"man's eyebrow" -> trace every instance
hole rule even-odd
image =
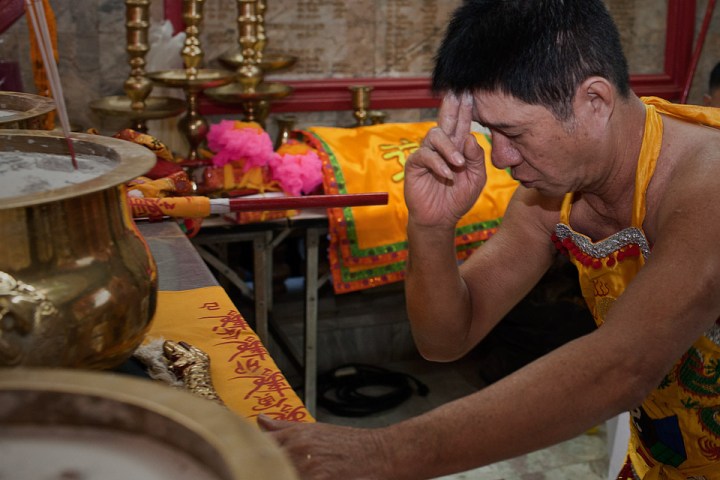
[[[503,123],[495,123],[483,121],[482,119],[476,119],[477,123],[489,129],[504,130],[511,129],[519,126],[515,124]]]
[[[494,123],[486,120],[482,118],[479,112],[475,109],[473,117],[473,120],[479,124],[489,129],[505,130],[513,128],[520,126],[516,124],[504,123],[502,122],[498,123]]]

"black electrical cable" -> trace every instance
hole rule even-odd
[[[415,390],[421,396],[426,396],[429,392],[429,388],[416,378],[408,374],[392,371],[379,367],[363,364],[346,364],[318,376],[318,405],[332,413],[339,416],[358,417],[391,409],[399,405],[411,397]]]

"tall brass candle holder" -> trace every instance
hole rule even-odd
[[[185,102],[179,99],[170,97],[154,97],[150,96],[153,86],[152,82],[147,78],[145,70],[145,57],[149,49],[148,35],[149,25],[149,8],[150,0],[126,0],[126,49],[129,56],[130,73],[123,86],[125,95],[104,97],[91,102],[90,107],[93,111],[102,116],[116,116],[130,119],[132,129],[142,132],[147,132],[146,120],[166,118],[180,114],[185,110]]]
[[[264,0],[258,0],[257,5],[257,22],[258,36],[257,49],[260,53],[258,60],[258,65],[263,73],[267,73],[285,69],[292,67],[296,63],[298,58],[294,56],[276,52],[266,52],[265,48],[268,42],[267,36],[265,32],[265,12],[268,6]],[[233,70],[238,70],[241,66],[243,61],[242,46],[227,52],[219,57],[219,61],[226,67]]]
[[[239,56],[234,57],[237,62],[235,83],[207,90],[207,95],[220,103],[239,104],[242,109],[245,120],[257,122],[264,127],[269,111],[270,102],[288,96],[292,91],[292,87],[276,82],[264,82],[264,76],[263,65],[273,66],[269,63],[263,63],[263,51],[267,41],[264,25],[264,13],[266,9],[266,2],[262,0],[237,0],[238,12],[238,42],[240,46],[240,52]],[[282,65],[287,65],[295,60],[291,60]],[[225,65],[229,61],[226,56]]]
[[[373,89],[373,86],[358,85],[355,85],[348,87],[351,92],[353,109],[353,115],[356,121],[356,126],[361,126],[366,125],[369,119],[370,94]]]
[[[185,91],[187,102],[187,113],[180,119],[178,126],[190,145],[186,160],[193,162],[199,159],[198,151],[208,132],[208,122],[198,111],[198,95],[207,89],[224,85],[233,81],[236,74],[227,70],[201,68],[204,55],[200,43],[199,37],[203,16],[203,9],[205,0],[183,0],[183,17],[186,27],[186,40],[181,53],[185,69],[169,70],[149,73],[148,76],[153,82],[169,88],[181,88]]]
[[[284,144],[289,142],[291,137],[291,133],[294,129],[297,122],[297,117],[293,115],[282,115],[275,118],[278,131],[274,145],[275,151]]]

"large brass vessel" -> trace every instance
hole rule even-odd
[[[82,371],[74,369],[14,368],[0,370],[0,446],[0,478],[26,479],[49,478],[56,479],[141,478],[126,472],[117,472],[118,461],[131,459],[155,473],[142,478],[165,479],[211,478],[215,480],[299,480],[297,474],[282,450],[267,436],[261,433],[254,423],[213,402],[154,381],[117,373]],[[199,464],[206,475],[192,477],[187,472],[196,472]],[[59,452],[68,452],[67,443],[73,447],[72,455],[62,456]],[[102,449],[102,445],[113,445],[112,450]],[[97,447],[87,439],[98,439]]]
[[[0,91],[0,128],[7,129],[15,128],[28,129],[41,128],[43,116],[55,109],[55,102],[50,98],[22,92],[18,92]]]
[[[127,207],[123,185],[129,180],[145,173],[154,165],[155,157],[149,150],[130,142],[97,135],[72,134],[74,147],[78,155],[94,155],[111,160],[110,170],[80,183],[31,193],[0,197],[0,366],[41,366],[103,369],[115,367],[127,359],[141,342],[155,311],[157,284],[155,264],[144,240],[136,229]],[[63,154],[67,152],[66,139],[56,132],[21,130],[0,130],[0,168],[14,152],[28,152],[41,156],[47,153]],[[8,177],[7,173],[0,177],[0,188],[10,188]]]

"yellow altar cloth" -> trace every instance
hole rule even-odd
[[[374,192],[388,192],[389,204],[380,206],[327,209],[330,241],[329,258],[335,294],[349,292],[403,280],[407,254],[407,238],[406,227],[408,214],[404,199],[404,166],[409,155],[418,149],[423,138],[437,122],[417,122],[413,123],[392,123],[354,128],[312,127],[300,133],[304,141],[316,149],[323,163],[323,186],[326,194],[340,194]],[[472,209],[461,219],[456,228],[457,259],[464,259],[497,230],[508,203],[518,184],[507,171],[494,168],[490,161],[491,146],[489,137],[476,132],[477,141],[485,150],[487,178],[486,186]]]
[[[185,342],[202,350],[209,355],[212,380],[216,391],[228,408],[241,416],[251,419],[262,413],[277,419],[310,422],[314,420],[277,366],[264,345],[239,312],[222,287],[212,286],[188,290],[158,292],[156,313],[146,338],[148,342],[159,339]]]

